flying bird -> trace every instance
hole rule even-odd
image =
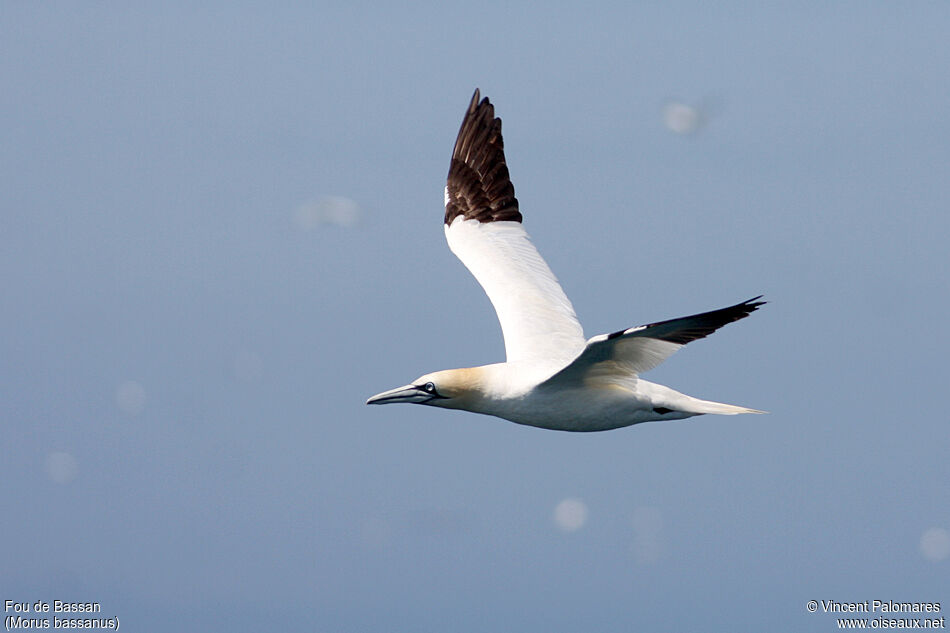
[[[760,296],[726,308],[595,336],[586,341],[571,303],[522,226],[522,218],[505,159],[500,119],[495,117],[493,105],[476,89],[461,125],[453,151],[445,191],[444,229],[449,247],[477,279],[494,305],[504,336],[507,362],[424,374],[410,384],[372,396],[366,404],[413,403],[485,414],[540,428],[568,431],[603,431],[649,421],[682,419],[704,414],[764,413],[753,409],[698,399],[639,377],[654,368],[687,343],[705,337],[729,323],[745,318],[764,303]]]

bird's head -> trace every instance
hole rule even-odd
[[[449,408],[468,408],[472,402],[480,397],[484,389],[484,377],[482,368],[470,368],[439,371],[423,375],[407,385],[377,394],[367,400],[366,404],[412,403]]]

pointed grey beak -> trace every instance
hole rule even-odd
[[[408,385],[383,392],[373,396],[366,401],[366,404],[414,403],[423,403],[432,399],[432,395],[428,393],[421,388],[413,385]]]

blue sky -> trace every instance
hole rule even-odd
[[[950,426],[945,406],[950,132],[946,4],[843,3],[821,8],[805,4],[708,6],[698,3],[531,7],[527,4],[332,6],[4,4],[0,11],[0,271],[0,422],[3,432],[0,600],[91,600],[135,630],[319,630],[324,631],[833,630],[833,616],[804,609],[809,599],[950,601]],[[721,307],[764,293],[771,303],[749,318],[685,349],[647,377],[694,395],[769,410],[770,416],[704,417],[588,435],[541,431],[490,418],[418,407],[365,407],[365,398],[432,370],[502,361],[504,345],[488,299],[445,245],[441,226],[443,181],[460,119],[476,85],[503,117],[508,162],[528,231],[573,301],[588,335]],[[670,103],[695,109],[704,123],[692,134],[676,134],[663,119]],[[564,500],[585,514],[567,530],[554,519]]]

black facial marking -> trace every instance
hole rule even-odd
[[[416,385],[415,388],[425,392],[431,396],[426,402],[430,402],[437,399],[447,399],[449,398],[438,393],[436,387],[434,383],[430,381],[422,385]]]

